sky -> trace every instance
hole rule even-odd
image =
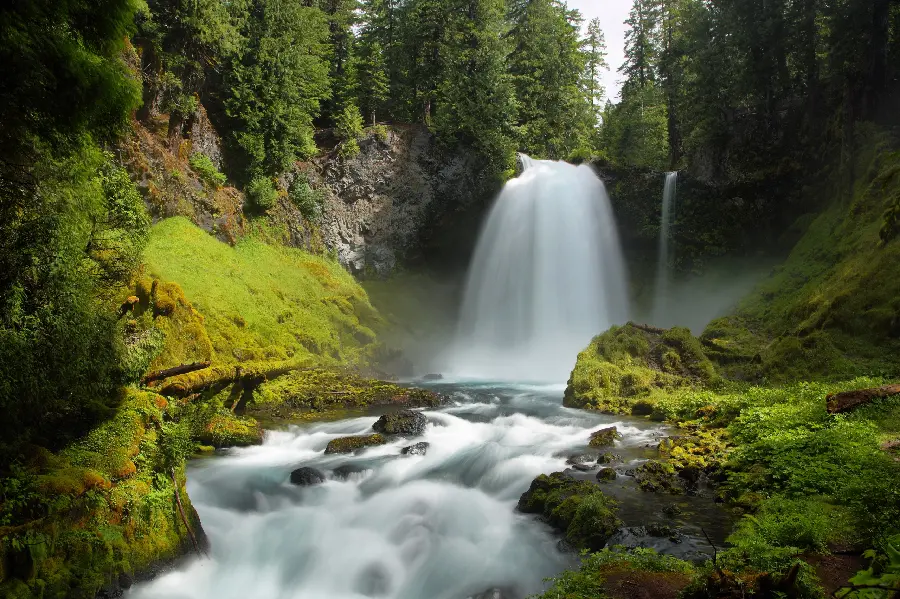
[[[610,66],[610,70],[603,73],[603,80],[606,90],[607,96],[617,102],[620,88],[618,69],[624,61],[624,41],[625,27],[624,22],[627,18],[632,5],[632,0],[567,0],[568,7],[580,10],[585,20],[583,27],[587,27],[587,22],[594,18],[599,18],[604,32],[608,51],[607,60]]]

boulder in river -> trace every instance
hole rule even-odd
[[[385,438],[381,434],[341,437],[332,440],[326,445],[325,454],[345,453],[351,453],[357,450],[367,447],[386,444]]]
[[[414,436],[421,435],[424,431],[427,421],[425,417],[421,412],[410,410],[403,410],[393,413],[382,415],[372,427],[378,433],[393,435],[403,435]]]
[[[427,450],[430,444],[427,442],[419,442],[412,445],[402,448],[400,452],[402,456],[403,455],[426,455]]]
[[[311,467],[301,467],[292,471],[290,475],[290,482],[295,485],[302,486],[310,486],[319,484],[325,481],[325,475],[320,471]]]
[[[585,464],[594,461],[594,456],[591,454],[578,454],[569,456],[566,460],[566,464],[570,465],[581,464]]]
[[[610,464],[622,461],[622,457],[618,454],[606,452],[599,455],[597,460],[597,464]]]
[[[680,494],[685,491],[679,480],[672,465],[654,460],[650,460],[637,467],[634,471],[634,476],[642,490],[648,492],[657,492],[673,494]]]
[[[620,438],[620,435],[617,430],[617,427],[613,426],[594,431],[590,436],[589,446],[597,448],[613,445],[616,439]]]
[[[596,476],[597,480],[602,482],[606,482],[617,479],[617,475],[616,471],[612,468],[601,468],[598,472]]]
[[[438,373],[430,373],[432,374],[427,374],[422,377],[423,382],[424,381],[436,381],[441,380],[443,379],[443,375]]]
[[[520,498],[517,507],[523,513],[541,514],[555,528],[563,532],[568,543],[578,548],[585,548],[595,551],[602,549],[608,538],[614,534],[622,524],[617,515],[617,502],[604,494],[598,485],[592,482],[572,478],[561,472],[556,472],[549,475],[541,475],[534,479],[529,488]]]
[[[593,470],[597,468],[597,464],[590,464],[579,463],[575,464],[572,464],[572,469],[576,470],[580,472],[588,472]]]

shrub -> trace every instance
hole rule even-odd
[[[204,153],[198,152],[192,154],[189,159],[190,166],[206,184],[216,188],[223,186],[226,181],[226,176],[220,172],[218,170],[210,158]]]
[[[264,212],[274,207],[277,199],[277,192],[271,179],[264,176],[258,176],[251,180],[246,189],[247,198],[252,206],[259,210]]]
[[[338,136],[342,141],[338,151],[340,156],[346,158],[352,157],[358,154],[360,150],[357,139],[362,135],[363,129],[363,120],[358,108],[352,103],[347,105],[341,113],[336,117],[335,130]]]
[[[312,222],[316,222],[321,218],[324,201],[324,194],[319,190],[313,189],[305,175],[298,174],[289,186],[288,192],[288,196],[291,201],[300,211],[304,218]]]

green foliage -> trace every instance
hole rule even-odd
[[[250,360],[279,360],[308,356],[327,363],[340,362],[350,364],[363,357],[365,348],[375,337],[372,329],[381,319],[369,303],[366,293],[338,263],[294,249],[270,246],[251,236],[241,240],[233,247],[219,241],[181,217],[162,221],[153,227],[145,255],[148,272],[166,281],[177,281],[190,301],[203,317],[203,324],[214,349],[214,360],[218,363],[232,363]],[[204,269],[195,268],[199,262]]]
[[[233,139],[250,179],[262,175],[273,176],[286,170],[294,160],[315,154],[312,120],[318,114],[321,101],[330,96],[327,55],[328,21],[320,9],[290,0],[253,0],[241,33],[245,41],[231,67],[225,74],[224,87],[228,92],[224,102],[227,114],[233,121]]]
[[[202,181],[216,189],[224,185],[226,181],[226,176],[220,173],[210,158],[201,152],[195,152],[190,156],[189,161],[190,167],[198,174]]]
[[[311,222],[316,223],[321,219],[325,198],[324,193],[320,190],[312,188],[306,175],[298,174],[291,183],[288,190],[288,196],[290,200],[300,211],[304,218]]]
[[[651,591],[653,581],[679,580],[683,581],[696,573],[694,567],[689,563],[667,555],[661,555],[652,549],[638,548],[627,551],[619,547],[584,555],[579,570],[568,570],[550,580],[553,585],[543,593],[538,595],[534,599],[557,599],[562,596],[568,599],[595,599],[607,597],[604,581],[609,574],[620,574],[624,572],[643,573],[642,581],[647,591]],[[650,574],[658,576],[645,576]]]
[[[836,596],[842,599],[888,599],[900,589],[900,535],[890,538],[885,544],[883,556],[873,550],[868,551],[863,555],[871,560],[870,567],[857,573],[849,582],[852,586],[841,589]]]
[[[339,154],[345,158],[351,158],[359,154],[360,150],[358,143],[363,131],[363,122],[362,117],[357,107],[353,104],[348,104],[340,114],[336,117],[335,132],[342,141],[339,150]]]
[[[278,193],[271,178],[263,176],[259,176],[251,180],[246,189],[246,194],[251,206],[262,212],[268,211],[275,206],[278,198]]]

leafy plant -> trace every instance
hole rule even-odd
[[[291,201],[300,211],[304,218],[312,222],[318,222],[322,215],[324,200],[324,195],[321,191],[312,188],[307,177],[302,174],[298,174],[291,183],[288,190],[288,196]]]
[[[189,163],[191,167],[200,177],[205,183],[215,188],[218,188],[224,185],[226,181],[226,176],[220,172],[218,170],[210,158],[205,153],[197,152],[191,155],[189,159]]]
[[[276,203],[278,195],[271,178],[263,176],[258,176],[249,183],[246,190],[247,196],[252,206],[259,210],[264,212],[272,208]]]
[[[880,555],[874,550],[867,550],[863,556],[871,560],[869,568],[859,572],[849,581],[852,586],[840,589],[836,596],[842,599],[887,599],[900,595],[900,534],[892,538],[885,544],[884,555]]]

